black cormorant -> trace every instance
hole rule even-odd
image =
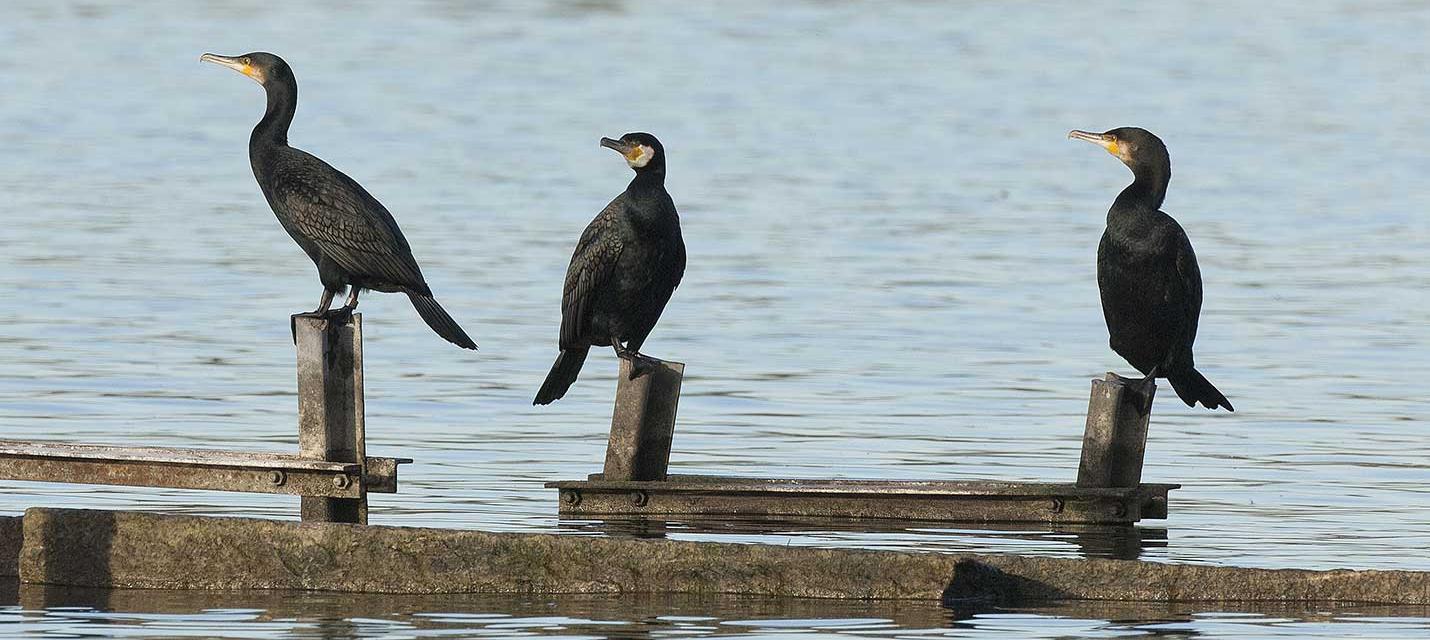
[[[584,230],[572,256],[565,279],[559,344],[561,351],[532,404],[547,404],[562,397],[576,379],[591,346],[613,346],[617,356],[632,361],[631,378],[638,376],[654,364],[638,350],[655,325],[685,271],[686,255],[676,208],[664,185],[666,161],[661,143],[649,133],[628,133],[617,140],[602,138],[601,145],[621,153],[636,174],[623,193],[610,202]]]
[[[200,59],[231,68],[257,81],[266,90],[267,110],[251,134],[249,150],[252,169],[263,193],[283,227],[315,263],[324,289],[319,307],[307,316],[351,312],[357,303],[360,289],[406,293],[423,320],[441,337],[461,347],[475,350],[476,344],[436,302],[403,235],[390,213],[358,183],[314,156],[288,145],[287,133],[297,107],[297,84],[290,67],[277,55],[257,52],[231,57],[205,53]],[[351,291],[342,309],[329,311],[333,298],[350,287]]]
[[[1170,178],[1170,158],[1161,139],[1141,128],[1123,127],[1100,133],[1073,130],[1068,137],[1097,143],[1128,166],[1134,174],[1134,181],[1118,195],[1107,215],[1107,226],[1098,248],[1097,277],[1105,320],[1109,331],[1111,348],[1144,375],[1144,390],[1158,377],[1166,377],[1179,397],[1190,407],[1199,402],[1209,409],[1224,408],[1235,411],[1224,395],[1194,368],[1193,350],[1203,296],[1200,272],[1191,243],[1179,223],[1160,210]]]

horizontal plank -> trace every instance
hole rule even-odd
[[[357,468],[358,464],[305,459],[293,454],[173,447],[125,447],[38,441],[18,441],[0,440],[0,457],[39,457],[57,459],[130,461],[149,461],[176,464],[207,465],[240,468],[267,469],[277,465],[294,468],[341,473]]]
[[[395,493],[397,485],[397,465],[412,461],[406,458],[366,457],[366,475],[361,464],[307,459],[291,454],[169,447],[122,447],[37,441],[0,441],[0,479],[83,484],[97,484],[280,494],[316,497],[357,498],[364,492]]]
[[[897,495],[1030,496],[1034,497],[1076,495],[1092,497],[1120,498],[1151,492],[1165,494],[1168,490],[1180,488],[1180,484],[1145,484],[1130,488],[1084,488],[1071,483],[935,480],[825,479],[754,478],[699,475],[672,475],[663,481],[607,481],[599,474],[592,474],[587,481],[554,481],[544,484],[549,488],[576,488],[622,490],[655,490],[667,492],[790,493],[877,494]]]
[[[971,522],[1028,522],[1058,524],[1130,524],[1145,518],[1166,518],[1167,493],[1179,484],[1146,484],[1131,488],[1082,488],[1069,483],[958,481],[907,481],[815,479],[775,479],[675,475],[664,481],[606,481],[594,475],[592,480],[548,482],[547,487],[560,489],[559,514],[566,517],[613,515],[866,518]]]

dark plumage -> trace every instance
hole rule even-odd
[[[532,404],[547,404],[562,397],[576,378],[591,346],[613,346],[618,357],[632,360],[632,378],[652,365],[638,350],[655,325],[685,271],[686,255],[677,211],[664,186],[665,162],[663,147],[654,136],[644,133],[629,133],[616,140],[602,138],[601,145],[620,152],[637,174],[622,193],[609,203],[585,229],[575,249],[565,279],[559,344],[561,351]]]
[[[282,226],[316,264],[324,291],[318,308],[311,315],[328,315],[333,297],[352,287],[345,305],[334,313],[349,313],[357,304],[360,289],[406,293],[423,320],[441,337],[463,348],[476,349],[476,345],[434,299],[405,238],[390,213],[358,183],[316,157],[288,145],[287,134],[296,110],[297,84],[289,65],[276,55],[259,52],[233,57],[205,54],[201,59],[237,70],[263,85],[267,98],[266,112],[251,134],[249,150],[252,169],[264,195]]]
[[[1098,248],[1097,269],[1099,291],[1112,349],[1145,375],[1148,386],[1157,377],[1167,378],[1180,398],[1190,407],[1199,402],[1211,410],[1220,407],[1235,411],[1224,395],[1194,368],[1193,349],[1203,297],[1201,277],[1193,248],[1181,225],[1160,209],[1170,178],[1170,158],[1163,142],[1145,129],[1126,127],[1099,134],[1073,130],[1068,136],[1098,144],[1125,163],[1134,173],[1134,181],[1120,193],[1107,214],[1107,226]]]

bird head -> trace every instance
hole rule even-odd
[[[618,139],[602,138],[600,144],[621,153],[628,165],[638,173],[664,169],[664,152],[661,143],[651,134],[639,132],[626,133]]]
[[[214,63],[237,71],[266,87],[272,83],[292,80],[292,72],[286,62],[279,56],[264,52],[253,52],[237,56],[224,56],[210,53],[206,53],[201,56],[201,61]]]
[[[1099,145],[1135,171],[1140,165],[1169,165],[1168,153],[1164,143],[1155,135],[1144,129],[1136,127],[1120,127],[1101,133],[1095,133],[1079,130],[1073,130],[1068,134],[1069,138],[1087,141]]]

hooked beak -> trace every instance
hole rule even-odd
[[[1069,132],[1068,137],[1093,143],[1102,147],[1114,156],[1121,157],[1121,151],[1117,140],[1115,137],[1105,134],[1094,133],[1080,130],[1074,130]]]
[[[600,142],[601,146],[615,150],[624,156],[629,157],[635,147],[633,145],[614,139],[603,137]]]
[[[263,83],[264,79],[261,72],[256,68],[244,62],[238,57],[233,57],[225,56],[209,53],[204,53],[200,59],[203,62],[208,62],[220,65],[237,71],[261,84]]]

